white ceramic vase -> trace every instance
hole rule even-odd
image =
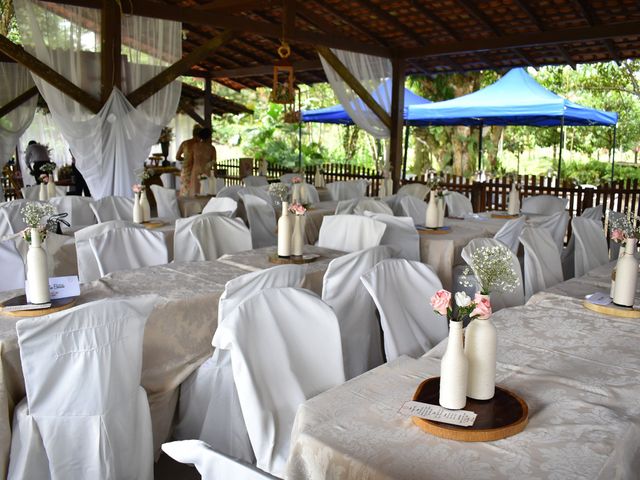
[[[38,200],[44,202],[48,201],[48,191],[47,186],[48,185],[43,182],[41,182],[39,187],[38,196]]]
[[[291,224],[291,217],[288,210],[289,204],[285,200],[282,204],[282,213],[278,221],[277,228],[278,234],[277,253],[279,257],[285,258],[289,258],[291,254],[291,243],[292,239]]]
[[[453,410],[464,408],[466,402],[468,367],[468,362],[463,349],[462,321],[449,321],[450,328],[447,347],[441,362],[439,402],[442,407]]]
[[[426,213],[425,226],[428,228],[437,228],[439,221],[439,214],[437,204],[436,196],[434,191],[430,191],[430,200],[427,209]]]
[[[208,189],[209,187],[209,180],[207,177],[206,179],[202,179],[198,182],[200,182],[199,195],[208,195],[209,193]]]
[[[314,186],[317,188],[324,188],[326,184],[325,181],[322,171],[320,166],[316,166],[314,178]]]
[[[27,254],[27,269],[28,295],[30,303],[39,304],[50,302],[50,296],[48,280],[48,272],[47,257],[46,253],[42,247],[42,243],[39,228],[30,228],[30,232],[31,240]]]
[[[470,322],[466,329],[464,350],[469,364],[468,374],[467,393],[467,397],[477,400],[488,400],[494,397],[495,391],[496,357],[497,347],[497,331],[491,319],[482,319],[476,318]]]
[[[615,289],[613,298],[613,302],[617,305],[627,307],[632,307],[635,300],[636,287],[638,272],[638,261],[635,255],[635,251],[637,243],[637,239],[629,237],[626,241],[624,253],[617,261],[616,270],[616,276]]]
[[[512,185],[508,198],[508,215],[515,215],[519,214],[520,210],[520,200],[519,191]]]
[[[293,229],[291,239],[291,256],[303,256],[303,247],[304,243],[303,232],[303,226],[304,224],[302,215],[294,215]]]
[[[616,267],[612,268],[611,279],[610,296],[612,301],[615,295],[616,273]]]
[[[208,182],[208,191],[210,195],[217,195],[217,180],[215,174],[215,173],[212,169]]]
[[[144,221],[143,212],[140,202],[140,195],[141,194],[137,193],[134,195],[133,212],[133,222],[138,224],[143,222]]]
[[[56,196],[56,185],[53,179],[53,174],[49,174],[49,178],[50,178],[49,182],[47,184],[47,195],[48,199],[50,199]]]
[[[445,209],[445,204],[444,199],[441,195],[437,197],[438,217],[438,227],[444,227]]]
[[[300,183],[296,183],[292,185],[292,198],[291,203],[293,204],[297,203],[301,203],[301,185]]]
[[[146,194],[146,190],[142,190],[141,194],[140,195],[140,206],[142,210],[142,215],[144,223],[145,222],[149,221],[151,217],[150,205]]]

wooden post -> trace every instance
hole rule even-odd
[[[114,87],[121,88],[121,16],[119,7],[116,4],[116,0],[102,0],[101,23],[101,66],[102,70],[101,83],[101,101],[105,103]]]
[[[210,78],[205,78],[204,95],[204,127],[210,129],[212,128],[212,108],[211,89],[212,83]]]
[[[404,104],[405,60],[396,57],[392,59],[393,74],[392,79],[391,112],[390,138],[389,159],[392,170],[393,190],[396,193],[400,185],[403,153],[403,146]]]

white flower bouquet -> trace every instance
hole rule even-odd
[[[486,246],[476,249],[469,260],[470,266],[465,268],[464,275],[474,275],[479,285],[480,291],[483,295],[488,295],[492,292],[496,291],[503,292],[513,292],[520,283],[519,277],[513,268],[511,252],[506,246],[500,245],[494,246]],[[467,280],[463,279],[460,283],[467,288],[475,286]]]

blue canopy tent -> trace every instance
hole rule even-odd
[[[522,68],[514,68],[492,85],[480,90],[458,98],[426,105],[409,106],[405,117],[407,125],[422,126],[480,126],[479,159],[479,168],[481,168],[482,148],[482,127],[492,125],[561,126],[561,141],[558,168],[558,178],[560,178],[564,131],[564,126],[582,126],[601,125],[614,127],[614,139],[612,167],[612,176],[615,156],[615,136],[618,117],[617,113],[601,111],[576,104],[544,88]]]

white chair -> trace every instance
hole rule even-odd
[[[339,324],[333,310],[312,293],[300,288],[267,289],[246,300],[218,326],[213,340],[214,346],[230,351],[234,379],[247,429],[256,458],[257,467],[275,476],[283,477],[289,451],[290,437],[296,412],[299,406],[308,399],[345,382]]]
[[[252,245],[254,249],[277,244],[276,223],[275,212],[270,198],[268,201],[254,195],[242,193],[242,200],[246,211],[252,239]]]
[[[464,218],[468,214],[473,214],[473,208],[470,199],[461,193],[453,191],[449,191],[444,196],[449,218],[450,217],[459,218]]]
[[[242,220],[238,218],[233,219],[214,213],[208,213],[177,220],[175,225],[174,242],[174,261],[184,261],[191,262],[198,261],[215,260],[223,255],[252,249],[251,233]]]
[[[226,197],[214,197],[209,200],[205,206],[202,211],[203,214],[212,213],[222,213],[230,217],[234,217],[236,213],[238,205],[237,201],[233,200],[232,198]]]
[[[425,225],[426,219],[427,203],[412,196],[405,195],[400,198],[400,205],[403,212],[402,216],[411,217],[415,225]]]
[[[56,197],[49,200],[49,203],[54,206],[59,213],[66,213],[69,215],[64,219],[69,222],[72,227],[95,225],[97,220],[93,211],[91,208],[93,201],[90,197],[87,197],[72,195]]]
[[[153,444],[149,406],[145,390],[140,386],[143,338],[146,320],[158,299],[154,295],[128,299],[103,300],[84,304],[66,311],[19,321],[16,326],[27,397],[16,406],[13,419],[9,479],[85,479],[130,478],[151,480],[153,476]]]
[[[268,186],[269,182],[265,176],[255,176],[251,175],[244,178],[243,177],[243,182],[246,187],[253,187]]]
[[[94,201],[90,205],[99,223],[100,223],[112,220],[120,220],[133,221],[133,199],[124,197],[114,196],[110,196]]]
[[[521,217],[507,221],[498,231],[494,236],[494,239],[499,241],[505,245],[517,256],[519,248],[520,243],[519,239],[522,231],[526,224],[526,217],[522,216]]]
[[[564,246],[564,241],[567,230],[569,219],[569,214],[564,211],[560,211],[546,217],[535,217],[528,223],[537,228],[544,228],[548,230],[554,241],[560,255]]]
[[[552,195],[537,195],[535,196],[526,197],[522,200],[521,211],[523,213],[527,213],[549,215],[560,212],[564,212],[569,199],[557,197]]]
[[[273,199],[269,193],[268,188],[264,187],[244,187],[238,191],[239,197],[241,199],[246,195],[252,195],[257,197],[272,205],[273,203]]]
[[[435,346],[448,335],[448,326],[446,318],[435,314],[430,304],[430,297],[443,286],[435,273],[426,265],[422,263],[403,259],[388,259],[380,262],[370,271],[361,276],[361,280],[377,306],[384,338],[384,347],[387,361],[391,361],[402,355],[408,355],[417,358]]]
[[[156,201],[157,211],[157,216],[162,218],[171,219],[176,219],[181,218],[181,215],[178,203],[177,192],[175,189],[166,188],[158,185],[151,185],[150,188]]]
[[[353,213],[357,215],[364,215],[366,211],[374,213],[386,214],[392,216],[393,216],[393,210],[383,201],[365,197],[359,200],[354,209]]]
[[[394,256],[392,248],[385,246],[379,246],[338,257],[330,262],[323,279],[322,300],[332,307],[338,319],[340,326],[345,374],[347,379],[353,378],[383,363],[382,343],[375,305],[360,280],[360,276],[368,271],[381,261]]]
[[[402,208],[400,203],[401,199],[408,195],[399,195],[395,194],[383,198],[380,200],[387,204],[392,211],[395,216],[406,216]]]
[[[26,271],[24,262],[12,238],[0,239],[0,265],[2,265],[2,273],[0,276],[0,292],[24,288],[25,276]]]
[[[17,200],[13,200],[5,203],[0,206],[0,237],[19,233],[27,227],[26,223],[22,219],[21,209],[30,201],[23,199],[19,199]]]
[[[332,216],[324,216],[319,233],[318,246],[342,251],[351,252],[373,247],[379,245],[386,229],[386,224],[367,217],[356,215],[334,215]]]
[[[598,206],[585,208],[580,216],[582,218],[586,218],[602,223],[603,213],[604,215],[603,208],[603,204],[596,205]]]
[[[276,478],[258,469],[254,466],[218,452],[211,448],[211,446],[200,440],[186,440],[163,443],[162,450],[173,459],[181,463],[194,465],[197,470],[200,474],[203,480],[219,480],[224,479],[247,480],[272,480]]]
[[[572,221],[572,230],[575,241],[574,265],[576,277],[582,276],[591,270],[599,266],[609,262],[607,243],[600,221],[597,221],[581,217],[575,217]]]
[[[366,193],[367,183],[356,181],[339,181],[337,182],[327,183],[326,187],[330,194],[333,201],[347,200],[351,199],[364,197]]]
[[[31,185],[33,186],[22,187],[21,191],[23,198],[27,200],[34,201],[39,199],[39,195],[40,185]],[[56,185],[55,188],[55,196],[52,198],[63,196],[65,196],[67,192],[67,187],[60,186]]]
[[[520,240],[524,247],[524,272],[525,300],[528,301],[533,294],[551,287],[563,281],[563,275],[560,254],[555,243],[548,230],[541,228],[524,227]]]
[[[285,183],[288,184],[292,183],[292,179],[296,177],[304,178],[303,177],[305,176],[303,174],[295,173],[289,173],[281,175],[280,180],[281,183]]]
[[[241,189],[246,188],[242,185],[230,185],[225,187],[218,191],[216,198],[230,198],[238,202],[240,198],[238,193]]]
[[[335,215],[352,215],[360,199],[356,198],[357,199],[342,200],[338,201],[334,212]]]
[[[404,185],[398,190],[397,194],[401,196],[406,195],[411,196],[420,200],[424,200],[429,193],[430,189],[427,185],[419,183],[413,183]]]
[[[50,277],[75,275],[78,273],[76,261],[77,257],[75,242],[73,237],[68,235],[62,235],[51,232],[47,232],[43,247],[47,254],[48,273]],[[18,251],[22,257],[23,261],[26,262],[29,246],[28,242],[23,238],[22,234],[17,234],[7,238],[12,238]]]
[[[314,204],[320,202],[319,194],[315,186],[308,183],[304,182],[296,185],[299,185],[299,203],[306,205]],[[293,184],[291,184],[291,188],[293,191]]]
[[[420,241],[419,234],[414,225],[413,220],[409,217],[395,217],[391,215],[366,212],[366,216],[372,218],[385,224],[386,228],[380,244],[394,247],[395,257],[418,261],[420,260]]]
[[[200,439],[212,445],[215,450],[250,463],[254,462],[255,458],[249,439],[231,369],[231,360],[228,350],[216,349],[211,357],[183,382],[180,387],[179,420],[175,429],[174,436],[179,439]],[[223,323],[236,308],[253,295],[265,289],[288,287],[300,287],[305,279],[305,267],[297,265],[282,265],[265,270],[242,275],[227,282],[218,306],[218,324]]]

